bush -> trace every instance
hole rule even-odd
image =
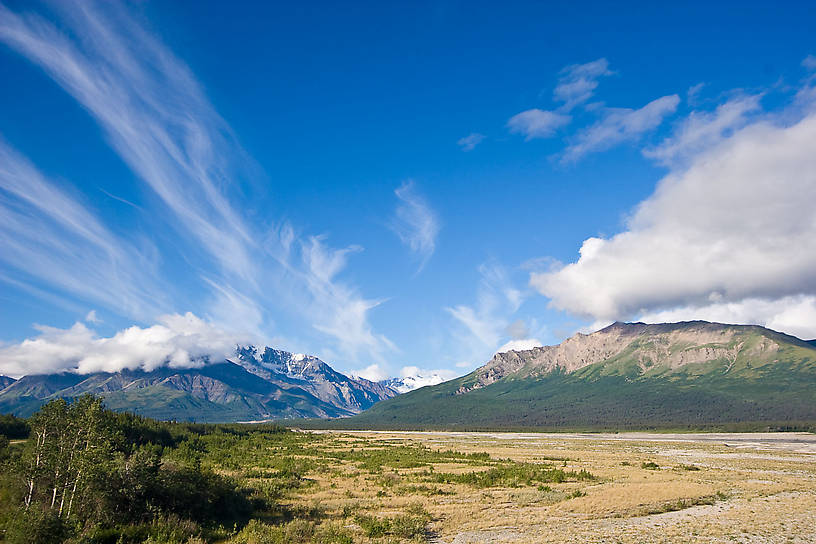
[[[18,515],[11,518],[6,528],[5,542],[9,544],[28,544],[32,543],[43,544],[60,544],[73,533],[72,528],[54,512],[41,510],[37,508],[32,508],[22,511]]]
[[[298,543],[303,544],[307,543],[324,544],[352,544],[353,540],[350,534],[343,528],[333,524],[329,524],[317,527],[313,522],[302,520],[294,520],[286,524],[278,526],[267,524],[253,518],[229,543],[233,544],[293,544]]]
[[[30,432],[30,428],[27,421],[10,414],[0,414],[0,435],[4,436],[9,439],[23,439],[28,438]]]
[[[522,485],[530,486],[536,483],[562,483],[569,479],[578,480],[594,480],[595,476],[584,470],[577,472],[566,471],[546,465],[541,465],[529,463],[513,463],[493,467],[485,471],[477,471],[459,474],[445,473],[428,474],[429,480],[439,483],[458,483],[465,484],[480,488],[495,487],[518,487]]]
[[[425,535],[431,517],[421,505],[411,505],[406,510],[406,514],[393,517],[378,517],[370,515],[359,514],[354,517],[355,521],[361,528],[366,536],[370,538],[376,538],[388,535],[409,539]]]
[[[356,523],[360,526],[366,536],[371,538],[384,537],[389,531],[391,526],[389,518],[378,518],[378,517],[366,514],[357,514],[354,518]]]

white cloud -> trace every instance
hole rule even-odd
[[[816,70],[816,56],[812,55],[809,55],[802,60],[802,66],[808,70]]]
[[[528,323],[515,317],[525,299],[530,294],[515,287],[506,270],[497,264],[484,264],[479,267],[481,279],[475,304],[449,307],[445,309],[455,320],[458,327],[453,330],[452,334],[456,347],[453,351],[457,367],[466,368],[487,360],[503,345],[525,346],[537,341],[531,338],[545,332],[534,319]]]
[[[462,138],[457,141],[457,145],[461,147],[462,151],[467,152],[471,151],[486,138],[484,135],[479,133],[472,133],[467,136]]]
[[[154,316],[168,304],[162,293],[166,291],[155,279],[158,264],[154,248],[144,241],[137,244],[114,234],[89,207],[73,196],[68,182],[49,180],[26,158],[0,139],[0,248],[0,262],[9,272],[0,276],[5,281],[25,288],[37,296],[49,293],[30,284],[40,282],[59,292],[66,292],[142,319]]]
[[[385,336],[377,334],[373,331],[367,320],[368,311],[380,304],[381,300],[369,300],[362,297],[351,287],[334,278],[346,265],[347,254],[361,250],[357,245],[341,249],[333,249],[326,246],[321,237],[310,237],[303,245],[302,253],[307,272],[304,277],[308,289],[314,302],[310,308],[310,313],[314,312],[317,319],[313,325],[318,330],[335,338],[341,350],[356,361],[360,355],[366,355],[381,361],[384,350],[393,351],[397,348]]]
[[[383,369],[381,365],[376,364],[372,364],[362,369],[349,372],[351,377],[358,378],[362,378],[371,381],[377,382],[389,378],[388,373]]]
[[[578,133],[574,141],[564,152],[562,160],[566,162],[575,160],[591,152],[603,151],[622,143],[638,141],[644,134],[653,130],[661,124],[665,117],[675,112],[680,101],[678,95],[670,95],[656,99],[636,110],[625,108],[608,108],[604,110],[603,116],[599,121]]]
[[[526,141],[536,138],[547,138],[553,136],[558,129],[566,125],[570,122],[571,116],[551,111],[545,111],[538,109],[531,109],[515,115],[508,120],[507,126],[511,133],[517,133],[524,134]]]
[[[112,147],[136,175],[158,198],[163,209],[151,210],[153,218],[164,218],[182,239],[177,243],[196,270],[205,270],[201,283],[211,288],[209,318],[225,323],[240,315],[248,330],[261,330],[270,324],[269,310],[286,311],[312,324],[315,330],[327,335],[351,359],[362,353],[376,358],[394,347],[385,338],[372,332],[367,311],[376,304],[360,296],[356,289],[337,279],[350,249],[331,249],[321,237],[297,236],[288,223],[262,227],[248,223],[246,209],[251,209],[252,163],[234,139],[230,128],[212,107],[190,69],[118,3],[55,4],[58,26],[37,15],[19,16],[0,4],[0,40],[39,67],[83,106],[102,128]],[[152,263],[137,261],[142,253],[112,237],[98,223],[76,217],[74,202],[64,197],[65,206],[53,206],[49,220],[68,224],[67,234],[49,225],[31,228],[34,245],[20,241],[3,254],[15,257],[25,270],[54,271],[48,279],[69,294],[105,304],[108,309],[116,309],[116,296],[120,297],[118,312],[145,320],[159,314],[154,307],[144,307],[149,301],[162,302],[161,295],[171,291],[149,285],[147,279],[156,276]],[[14,233],[31,226],[30,217],[2,210],[14,222]],[[35,175],[27,175],[23,192],[35,200],[30,187]],[[69,260],[71,255],[90,258],[87,265]],[[82,246],[70,243],[68,235],[84,238]],[[108,259],[94,259],[90,247]],[[50,252],[40,247],[51,244],[58,251]],[[0,232],[12,232],[8,221]]]
[[[704,82],[700,82],[690,87],[687,92],[687,102],[692,106],[696,106],[698,102],[699,95],[706,84]]]
[[[439,222],[436,215],[424,197],[417,192],[414,183],[410,181],[404,183],[398,188],[394,192],[400,202],[395,212],[395,216],[390,226],[404,244],[410,248],[420,259],[419,271],[423,268],[435,250],[436,239],[440,229]]]
[[[101,323],[101,320],[97,317],[96,310],[90,310],[86,315],[84,321],[88,323],[95,324]]]
[[[755,95],[739,95],[718,106],[714,112],[695,111],[682,121],[672,135],[656,147],[644,150],[643,155],[668,165],[674,163],[682,162],[715,145],[720,141],[748,123],[751,115],[761,110],[760,102],[762,94]]]
[[[586,318],[602,320],[628,319],[640,315],[659,320],[707,316],[727,320],[748,320],[795,333],[814,332],[810,298],[816,294],[816,214],[812,204],[816,199],[816,153],[812,152],[816,135],[816,114],[806,114],[795,121],[790,121],[793,110],[772,117],[766,115],[737,130],[693,156],[685,167],[673,171],[659,183],[654,193],[637,207],[623,232],[610,238],[589,238],[582,244],[579,260],[555,270],[531,275],[531,284],[550,299],[552,306]]]
[[[111,337],[101,337],[82,323],[78,322],[68,329],[38,326],[39,335],[17,344],[0,347],[0,373],[16,377],[24,375],[70,372],[85,374],[96,372],[115,372],[125,369],[150,371],[163,366],[174,368],[202,367],[209,362],[220,362],[234,354],[236,345],[250,343],[249,338],[227,332],[191,314],[161,316],[158,324],[145,328],[134,326],[121,330]]]
[[[602,77],[614,74],[609,69],[609,63],[604,57],[591,62],[567,66],[561,70],[559,81],[553,92],[554,100],[564,102],[563,111],[569,111],[577,105],[585,102],[591,98],[598,85],[598,80]]]
[[[737,302],[712,303],[707,305],[683,307],[644,314],[639,319],[645,322],[675,322],[701,319],[721,323],[758,324],[805,339],[816,339],[816,295],[796,295],[773,299],[748,298]]]
[[[502,353],[510,351],[520,351],[529,350],[543,345],[539,340],[532,338],[528,339],[514,339],[507,342],[497,349],[496,349],[495,353]]]

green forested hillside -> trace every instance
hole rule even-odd
[[[816,349],[805,342],[758,327],[723,329],[722,343],[694,344],[687,341],[689,330],[677,328],[685,335],[677,342],[676,330],[644,330],[624,340],[625,346],[614,356],[567,373],[562,367],[546,368],[531,362],[492,383],[478,384],[496,364],[485,366],[464,377],[431,387],[426,387],[380,403],[358,416],[332,424],[346,428],[473,428],[607,429],[612,430],[655,428],[693,429],[721,427],[751,429],[776,428],[816,428]],[[708,360],[673,366],[667,361],[683,359],[682,351],[697,358],[701,352],[716,355]],[[545,352],[529,354],[530,361]]]

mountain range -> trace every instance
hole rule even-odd
[[[496,354],[489,362],[467,375],[438,385],[421,388],[382,402],[356,416],[332,425],[344,428],[389,428],[393,429],[458,428],[636,429],[649,428],[708,428],[725,425],[758,428],[801,427],[816,428],[816,342],[805,341],[758,326],[730,325],[698,321],[668,324],[616,323],[591,334],[576,334],[558,345]]]
[[[396,429],[455,428],[639,429],[648,428],[701,428],[739,424],[745,428],[816,427],[816,341],[806,341],[758,326],[732,325],[696,321],[668,324],[616,323],[591,334],[577,334],[557,345],[500,353],[470,374],[442,383],[441,376],[412,376],[375,382],[342,374],[317,357],[252,346],[237,346],[234,356],[219,362],[200,361],[198,368],[172,368],[166,365],[151,371],[127,370],[112,373],[29,375],[16,380],[0,375],[0,411],[27,417],[52,398],[72,398],[87,393],[102,395],[108,407],[157,418],[205,422],[250,421],[277,419],[311,419],[305,426]]]
[[[76,397],[86,393],[104,396],[107,407],[115,410],[130,411],[154,418],[205,422],[245,421],[269,419],[347,417],[363,411],[378,401],[398,395],[397,391],[386,385],[359,378],[352,378],[336,371],[317,357],[286,352],[267,347],[242,346],[237,348],[233,358],[212,364],[201,361],[200,368],[172,368],[164,366],[151,371],[127,370],[111,373],[80,374],[68,372],[57,374],[24,376],[18,380],[0,376],[0,412],[28,416],[50,399]]]

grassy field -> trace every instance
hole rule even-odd
[[[46,412],[31,421],[31,439],[0,440],[0,538],[13,544],[33,541],[60,544],[263,544],[304,543],[327,544],[429,542],[453,544],[503,542],[701,542],[815,542],[816,515],[816,435],[804,433],[729,434],[625,434],[355,431],[297,431],[273,425],[200,425],[165,423],[100,411],[111,441],[98,443],[108,453],[87,459],[96,476],[82,481],[74,515],[57,514],[53,496],[74,486],[52,483],[72,466],[74,455],[64,456],[66,441],[52,442],[52,450],[35,448],[42,440]],[[22,505],[28,481],[39,482],[31,508]],[[40,467],[30,480],[32,462],[53,458],[47,468]],[[11,421],[5,428],[9,437],[19,421]],[[86,398],[89,410],[99,405]]]
[[[813,542],[816,523],[816,438],[811,435],[772,435],[775,441],[729,442],[731,435],[713,435],[702,441],[693,437],[602,435],[526,435],[465,433],[301,433],[294,444],[283,448],[270,444],[247,450],[239,446],[228,458],[208,460],[226,471],[250,480],[254,484],[277,482],[290,466],[297,484],[288,483],[281,490],[281,501],[289,515],[299,518],[278,530],[304,533],[319,535],[333,532],[355,542],[423,541],[446,542]],[[250,534],[261,526],[250,524],[233,542],[267,542]],[[804,444],[778,442],[780,437],[810,437]]]

